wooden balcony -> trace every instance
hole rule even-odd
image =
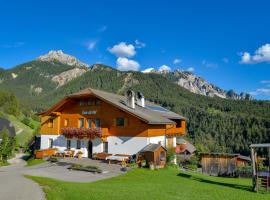
[[[166,136],[171,137],[178,136],[182,136],[186,134],[186,132],[185,127],[181,127],[177,128],[173,127],[174,128],[167,128],[165,132]]]
[[[106,139],[109,133],[108,128],[81,128],[71,127],[61,128],[61,132],[66,138],[70,139],[74,138],[83,139],[87,139],[91,140],[97,138],[99,138],[103,140],[107,140]]]

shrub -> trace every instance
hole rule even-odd
[[[171,148],[167,150],[167,154],[166,161],[169,163],[171,163],[175,157],[176,153],[175,154],[175,149],[173,148]]]
[[[5,128],[0,134],[2,138],[2,140],[0,144],[0,161],[5,162],[13,155],[13,152],[15,148],[15,139],[9,136],[8,130]]]
[[[48,160],[51,162],[55,162],[53,163],[58,162],[58,158],[53,156],[51,156]]]
[[[89,166],[85,166],[78,164],[72,164],[72,166],[68,169],[82,171],[98,173],[102,173],[102,171],[99,167],[90,165]]]
[[[248,165],[247,166],[239,167],[238,166],[235,172],[235,176],[239,177],[243,177],[248,178],[252,177],[252,166]]]

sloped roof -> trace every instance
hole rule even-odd
[[[240,154],[236,153],[200,153],[200,155],[204,155],[217,156],[221,156],[232,157],[236,157],[242,159],[242,160],[251,161],[250,157],[244,156]]]
[[[158,144],[151,143],[149,144],[143,148],[140,152],[154,152],[160,148],[161,147],[165,149],[162,145]]]
[[[148,101],[145,101],[145,107],[142,107],[138,105],[135,106],[135,109],[131,108],[130,107],[126,105],[126,97],[124,96],[119,95],[103,91],[90,88],[88,88],[79,92],[72,94],[68,96],[62,100],[63,102],[67,100],[67,98],[72,98],[76,97],[93,95],[117,107],[122,110],[131,114],[150,124],[174,124],[176,123],[172,120],[169,119],[185,119],[184,117],[177,114],[171,111],[165,109],[159,106]],[[42,113],[42,115],[50,113],[54,111],[58,108],[57,107],[61,106],[61,102],[57,104],[48,111],[44,113]],[[160,111],[151,109],[150,110],[148,106],[158,106],[158,107],[163,109],[165,111]]]

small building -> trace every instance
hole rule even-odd
[[[207,174],[213,176],[232,176],[235,174],[237,167],[242,167],[250,163],[251,161],[250,157],[243,156],[239,154],[219,153],[200,153],[201,158],[202,172],[202,173]]]
[[[8,120],[6,119],[0,118],[0,132],[1,132],[5,129],[7,129],[9,133],[10,136],[12,137],[16,136],[16,132],[14,127],[12,123]],[[0,137],[1,139],[1,134]]]
[[[156,144],[150,143],[140,151],[140,155],[145,159],[147,163],[149,163],[151,162],[156,166],[164,167],[166,163],[166,157],[167,151],[162,145],[158,144]]]
[[[183,154],[188,156],[193,155],[196,151],[196,147],[192,144],[186,140],[182,138],[180,138],[176,140],[176,153],[179,154]]]

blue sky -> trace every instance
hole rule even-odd
[[[269,1],[206,1],[175,1],[90,1],[84,0],[56,1],[13,1],[1,1],[0,8],[0,67],[9,68],[21,63],[32,60],[52,49],[56,50],[61,49],[66,53],[70,54],[89,64],[102,63],[122,69],[144,70],[151,67],[158,69],[162,66],[168,67],[172,70],[179,68],[186,70],[194,70],[194,73],[203,77],[207,80],[224,89],[233,89],[239,92],[251,92],[259,99],[270,99],[270,44],[270,22]]]

